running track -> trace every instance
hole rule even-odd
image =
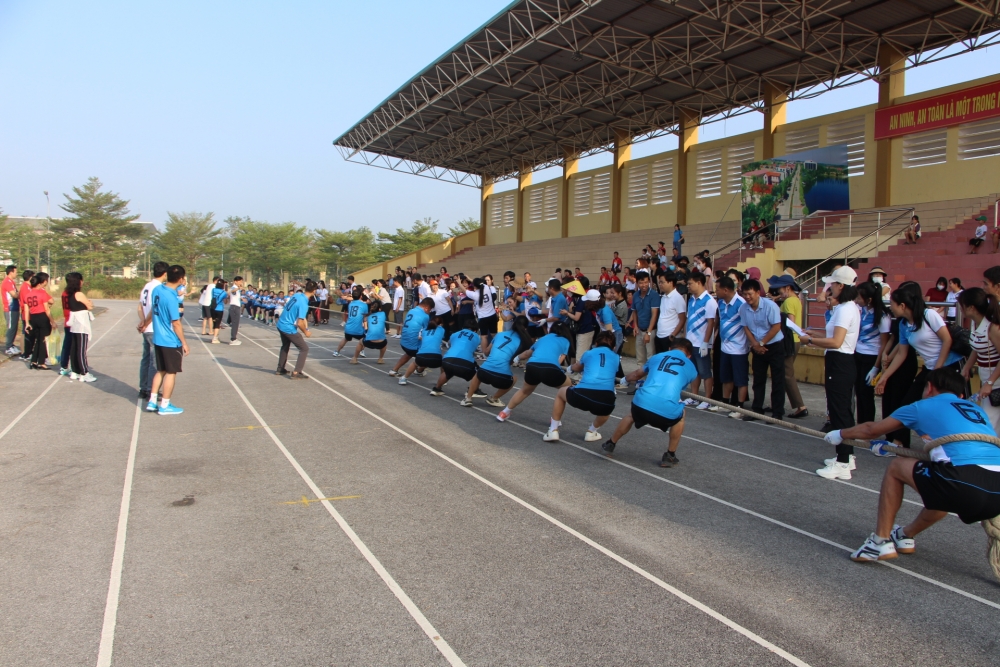
[[[134,329],[133,303],[103,302],[110,309],[96,320],[90,358],[100,381],[85,386],[11,362],[0,367],[0,665],[687,665],[996,664],[1000,590],[985,562],[983,531],[950,517],[918,540],[918,552],[884,565],[856,565],[845,557],[872,530],[877,489],[885,461],[860,453],[859,469],[851,483],[830,482],[810,474],[831,448],[776,428],[691,411],[677,469],[656,467],[665,446],[664,434],[646,428],[623,439],[613,462],[594,454],[600,445],[581,441],[588,416],[568,408],[558,444],[542,443],[554,392],[543,387],[502,425],[482,400],[472,410],[457,405],[466,383],[453,379],[442,398],[429,397],[430,373],[402,388],[371,360],[355,367],[330,355],[343,329],[321,326],[310,341],[309,382],[275,377],[276,330],[243,321],[241,347],[203,345],[194,335],[175,398],[186,414],[170,419],[140,412],[135,398],[141,339]],[[629,399],[620,395],[616,415],[624,415]],[[918,508],[910,502],[901,517],[909,520]]]

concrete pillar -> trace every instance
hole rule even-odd
[[[518,177],[518,188],[516,197],[515,212],[516,240],[519,243],[523,241],[523,222],[525,217],[523,209],[524,205],[524,189],[532,184],[532,173],[529,165],[524,165]]]
[[[480,224],[478,239],[478,246],[485,246],[487,242],[486,236],[488,220],[488,197],[493,194],[494,186],[494,182],[492,178],[488,177],[482,177],[481,193]]]
[[[905,57],[892,47],[884,43],[879,46],[878,63],[880,72],[878,105],[880,109],[890,107],[905,94]],[[891,139],[884,139],[876,142],[875,169],[875,207],[886,207],[891,205]]]
[[[566,149],[563,164],[563,173],[561,195],[560,220],[561,222],[561,237],[566,239],[569,235],[569,221],[572,214],[571,209],[570,191],[571,177],[579,171],[579,153],[573,150]]]
[[[675,188],[677,223],[683,226],[687,223],[688,178],[689,165],[688,158],[690,148],[698,142],[698,123],[700,119],[696,113],[682,110],[681,115],[680,131],[677,161],[675,171]]]
[[[627,132],[616,131],[616,139],[614,145],[614,157],[611,174],[611,211],[612,215],[611,226],[611,233],[617,233],[621,231],[621,220],[623,204],[622,177],[625,165],[631,158],[631,137]]]
[[[774,137],[778,128],[786,123],[787,94],[770,84],[765,84],[764,95],[764,120],[762,150],[762,159],[769,159],[775,157],[774,146]]]

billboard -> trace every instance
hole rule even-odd
[[[1000,116],[1000,80],[987,84],[877,110],[875,114],[874,137],[876,141],[950,126]]]
[[[819,148],[742,165],[742,217],[744,234],[750,231],[752,223],[763,221],[764,225],[770,225],[776,221],[785,221],[804,217],[818,210],[845,210],[850,208],[848,177],[848,157],[846,144]]]

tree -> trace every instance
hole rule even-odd
[[[315,246],[317,258],[322,265],[333,270],[334,280],[338,281],[355,270],[367,267],[379,261],[381,250],[375,240],[375,235],[367,226],[355,230],[341,231],[315,230]]]
[[[312,236],[306,227],[297,225],[293,222],[273,223],[252,220],[248,218],[227,218],[226,222],[229,229],[229,238],[227,256],[234,266],[241,266],[250,270],[269,287],[272,281],[280,281],[283,272],[294,274],[306,270],[310,263],[312,247]]]
[[[396,233],[392,234],[383,232],[378,232],[378,241],[380,245],[381,255],[376,261],[381,261],[410,253],[445,240],[445,236],[437,231],[438,221],[427,217],[422,220],[415,221],[410,229],[397,228]]]
[[[218,253],[219,240],[222,230],[215,227],[214,214],[210,212],[205,214],[191,212],[179,214],[168,212],[168,218],[164,231],[153,237],[152,244],[160,259],[169,263],[183,265],[192,279],[196,276],[197,265],[199,260],[212,257]]]
[[[90,177],[84,186],[72,188],[75,196],[65,195],[67,202],[60,207],[72,216],[62,219],[51,219],[50,231],[60,240],[56,252],[69,262],[90,275],[104,273],[106,269],[120,268],[133,265],[141,250],[141,244],[137,242],[146,234],[141,226],[131,224],[140,216],[131,214],[128,208],[129,201],[123,199],[116,193],[100,191],[103,185],[97,177]]]
[[[479,230],[480,224],[478,220],[470,217],[458,221],[454,227],[449,227],[448,232],[449,236],[454,237]]]

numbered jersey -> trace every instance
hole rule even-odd
[[[697,370],[684,353],[678,350],[672,350],[655,355],[648,360],[643,369],[647,373],[642,386],[636,391],[632,403],[646,410],[670,419],[678,419],[683,413],[683,407],[680,403],[680,393],[697,377]]]
[[[369,311],[367,304],[359,300],[351,303],[348,309],[348,317],[345,326],[345,332],[349,334],[359,336],[364,335],[365,331],[363,322]]]
[[[582,389],[615,391],[615,377],[620,361],[619,355],[608,348],[603,347],[593,348],[584,353],[580,360],[584,367],[581,381],[575,386]]]
[[[513,358],[519,351],[521,344],[520,336],[514,331],[505,331],[495,336],[488,358],[480,365],[483,369],[499,375],[511,375],[510,365]]]
[[[444,353],[444,358],[458,358],[473,362],[475,351],[480,343],[480,339],[479,334],[468,329],[464,329],[452,335],[449,341],[449,349]]]
[[[176,291],[164,285],[160,285],[153,290],[151,311],[152,315],[154,344],[158,346],[176,348],[181,347],[181,342],[173,328],[173,322],[180,319],[179,308]]]

